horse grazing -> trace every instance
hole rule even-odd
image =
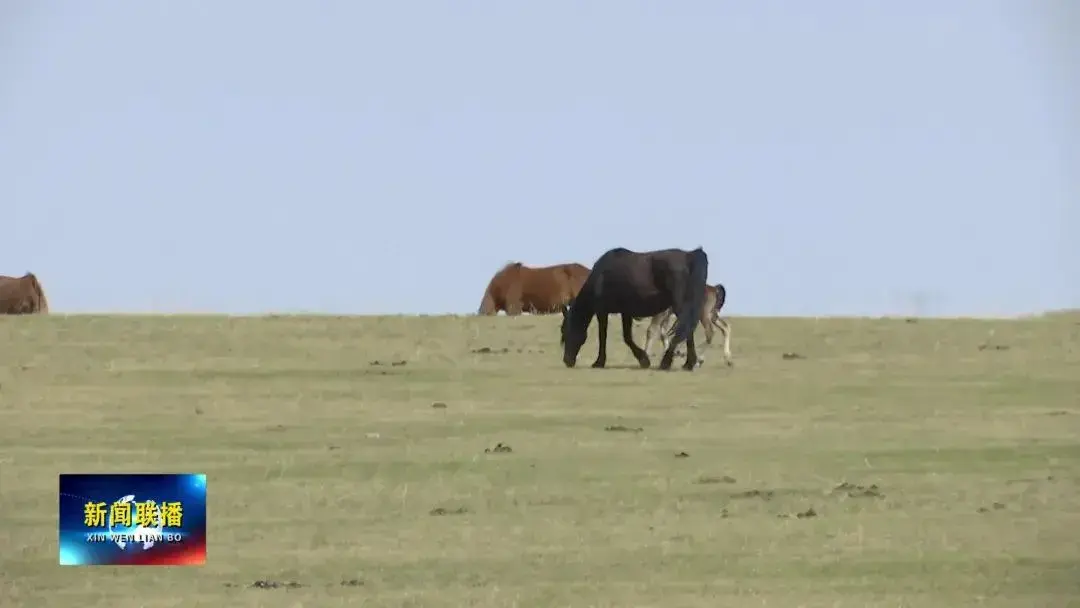
[[[589,274],[589,269],[581,264],[573,263],[534,268],[516,262],[508,264],[495,274],[488,285],[478,311],[479,315],[495,315],[501,310],[511,316],[529,312],[536,314],[554,313],[575,297]]]
[[[33,273],[28,272],[21,277],[15,277],[0,275],[0,314],[18,315],[23,314],[48,313],[48,302],[41,284]]]
[[[731,327],[729,322],[721,318],[720,313],[726,299],[726,288],[719,283],[714,286],[707,285],[700,323],[705,331],[706,341],[708,345],[712,344],[715,329],[720,329],[724,339],[724,356],[728,367],[733,366],[730,344]],[[653,317],[647,330],[644,351],[649,352],[654,339],[658,334],[663,348],[667,348],[668,336],[676,318],[677,318],[672,308]],[[700,357],[700,361],[704,363],[704,357]]]
[[[655,316],[670,308],[676,309],[678,318],[673,337],[659,365],[660,370],[670,370],[677,345],[685,341],[687,345],[687,359],[683,369],[691,371],[696,367],[697,357],[693,334],[701,315],[708,270],[708,257],[701,247],[691,251],[672,249],[645,252],[635,252],[622,248],[610,249],[596,261],[578,295],[568,307],[564,307],[560,341],[564,348],[563,362],[568,367],[573,367],[587,336],[587,331],[593,317],[597,318],[599,330],[599,352],[592,368],[604,368],[606,361],[608,314],[621,314],[624,343],[629,347],[642,368],[650,367],[648,353],[635,344],[632,329],[634,319]]]

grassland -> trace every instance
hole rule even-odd
[[[736,368],[721,368],[717,351],[698,373],[639,371],[613,332],[608,370],[590,370],[596,336],[585,345],[579,370],[561,366],[556,318],[412,318],[0,317],[0,606],[133,608],[173,606],[702,606],[1080,606],[1080,317],[1062,315],[1021,321],[733,319]],[[66,568],[56,565],[56,490],[58,472],[136,472],[149,470],[202,471],[209,475],[209,559],[204,568]],[[253,589],[255,580],[297,584]],[[501,442],[513,451],[484,453]]]

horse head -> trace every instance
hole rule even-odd
[[[572,299],[561,307],[563,317],[561,327],[560,345],[564,346],[564,364],[570,368],[574,367],[577,356],[587,337],[588,317],[583,324],[581,319],[575,319],[574,310],[574,300]]]

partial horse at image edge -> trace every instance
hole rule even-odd
[[[558,311],[578,294],[589,273],[589,268],[577,263],[568,263],[536,268],[527,266],[520,262],[510,262],[498,271],[489,282],[478,310],[479,315],[495,315],[501,310],[511,317],[527,312],[534,314],[550,314]]]
[[[0,314],[10,315],[33,314],[46,314],[50,311],[44,290],[36,276],[30,271],[20,277],[15,277],[0,275]]]

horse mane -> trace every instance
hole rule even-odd
[[[585,325],[586,320],[590,319],[594,312],[593,294],[589,284],[594,280],[592,275],[590,274],[572,300],[568,312],[568,317],[572,327],[577,328]]]

